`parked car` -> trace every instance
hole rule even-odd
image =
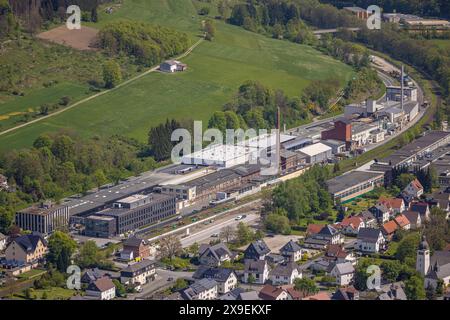
[[[238,221],[243,219],[243,217],[244,216],[240,215],[236,217],[235,220]]]

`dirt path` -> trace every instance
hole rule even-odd
[[[81,100],[65,108],[45,116],[41,117],[20,125],[11,128],[0,132],[0,136],[4,135],[32,124],[42,121],[60,114],[96,98],[116,90],[129,84],[149,74],[157,71],[160,65],[158,65],[140,74],[121,83],[115,87],[98,93]],[[176,60],[182,59],[189,55],[200,43],[204,41],[204,38],[202,38],[181,55],[175,58]]]

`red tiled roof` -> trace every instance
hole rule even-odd
[[[320,224],[309,224],[307,228],[306,233],[311,234],[316,234],[320,232],[323,228],[326,225]]]
[[[271,285],[265,285],[261,290],[259,294],[260,298],[264,300],[276,300],[284,290],[282,288],[273,286]]]
[[[314,295],[303,298],[302,300],[331,300],[330,295],[326,292],[320,292]]]
[[[355,216],[350,216],[352,217],[348,217],[344,218],[342,222],[341,223],[342,226],[346,227],[350,225],[353,227],[351,228],[357,228],[363,221],[361,217]]]
[[[395,232],[398,228],[398,227],[397,223],[393,220],[391,220],[383,225],[382,227],[386,234],[391,234]]]
[[[345,258],[348,254],[342,246],[338,244],[331,244],[327,246],[326,255],[330,257],[332,257]]]
[[[406,226],[410,224],[410,222],[407,218],[406,216],[402,215],[398,215],[394,220],[400,228],[404,228]]]
[[[416,179],[412,181],[411,184],[414,188],[419,189],[417,190],[423,189],[423,187],[419,181],[420,180]]]

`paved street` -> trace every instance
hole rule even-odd
[[[241,214],[236,214],[228,218],[224,221],[213,225],[205,229],[195,233],[187,237],[181,239],[182,247],[188,247],[193,244],[197,242],[197,243],[208,242],[214,238],[210,238],[214,234],[219,234],[224,227],[229,226],[236,227],[240,221],[248,225],[258,220],[260,216],[256,214],[253,213],[246,216],[248,217],[238,221],[234,218]]]

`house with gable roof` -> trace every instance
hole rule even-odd
[[[263,260],[265,259],[267,255],[271,252],[269,248],[266,243],[262,240],[259,240],[252,242],[246,249],[244,253],[244,259]]]
[[[303,251],[299,244],[296,242],[292,240],[291,240],[280,249],[280,253],[287,261],[291,261],[296,262],[302,259]]]
[[[385,245],[385,237],[380,229],[366,228],[361,228],[358,234],[356,243],[354,248],[359,251],[369,253],[378,253],[382,249],[384,249]]]
[[[212,268],[205,266],[200,266],[194,274],[193,277],[195,279],[211,279],[216,281],[219,294],[224,294],[229,292],[233,290],[237,287],[238,283],[238,279],[236,273],[233,269],[227,268]]]
[[[199,249],[199,262],[203,265],[214,267],[220,266],[223,262],[228,261],[232,261],[235,256],[228,248],[224,243],[219,243],[212,246],[205,244],[201,245]]]
[[[114,299],[116,295],[115,294],[116,288],[114,284],[110,278],[108,277],[103,277],[89,284],[87,289],[86,291],[86,295],[89,296],[98,298],[100,300],[110,300]]]

